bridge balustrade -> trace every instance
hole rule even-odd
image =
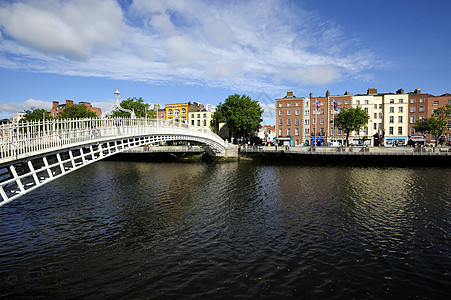
[[[196,131],[197,136],[206,138],[222,145],[224,144],[223,140],[207,129],[194,127],[181,123],[170,123],[165,120],[160,120],[141,118],[103,118],[99,119],[57,119],[32,122],[22,122],[11,124],[5,124],[0,126],[0,161],[10,158],[15,159],[33,152],[51,150],[49,149],[95,140],[102,140],[118,136],[126,136],[141,135],[155,133],[178,134],[186,134],[186,129],[192,130]]]

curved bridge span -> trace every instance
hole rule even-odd
[[[220,157],[224,156],[226,152],[226,144],[221,138],[209,130],[192,127],[185,124],[171,124],[164,120],[132,119],[119,119],[58,120],[49,120],[45,122],[32,122],[2,125],[0,131],[0,206],[5,204],[47,183],[82,167],[102,159],[135,147],[154,144],[163,141],[189,141],[201,143],[210,155]]]

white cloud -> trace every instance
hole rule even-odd
[[[22,1],[0,5],[0,29],[3,37],[0,41],[0,67],[77,76],[95,76],[148,82],[154,84],[164,84],[197,85],[235,89],[243,91],[282,90],[293,83],[323,85],[347,76],[359,76],[360,72],[373,68],[376,62],[369,51],[354,50],[338,26],[302,9],[294,2],[280,0],[217,2],[197,0],[136,0],[128,7],[124,6],[126,20],[120,6],[114,0],[95,0],[91,1],[75,0],[46,0],[42,2]]]
[[[36,108],[50,110],[52,106],[52,103],[47,101],[33,99],[29,99],[23,102],[10,102],[6,103],[2,101],[0,101],[0,115],[11,115],[12,113],[23,112],[26,110],[31,110],[32,108]]]
[[[24,44],[44,52],[51,53],[64,56],[68,58],[87,59],[95,47],[101,48],[118,47],[120,43],[122,21],[122,11],[116,2],[111,0],[95,1],[71,0],[66,2],[50,1],[37,1],[16,2],[10,5],[5,5],[0,8],[0,28],[9,36]]]

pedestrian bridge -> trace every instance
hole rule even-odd
[[[193,127],[179,123],[170,123],[165,120],[120,118],[104,118],[100,119],[52,120],[0,125],[0,206],[5,204],[51,181],[82,167],[102,159],[138,146],[150,145],[166,141],[184,141],[200,143],[209,155],[219,157],[226,156],[226,144],[221,138],[207,129]]]

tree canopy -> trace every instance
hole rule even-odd
[[[88,110],[88,108],[84,105],[79,105],[69,105],[65,107],[63,111],[62,111],[58,114],[58,118],[65,119],[89,118],[93,118],[97,117],[97,113]]]
[[[263,110],[258,101],[253,100],[248,96],[243,94],[243,95],[234,94],[227,97],[224,102],[219,104],[214,115],[215,119],[226,124],[229,129],[229,138],[234,137],[235,139],[239,137],[247,137],[254,131],[259,129],[262,119]]]
[[[25,114],[23,118],[24,121],[36,121],[50,118],[50,114],[47,110],[43,109],[40,109],[32,107],[31,110],[24,110]]]
[[[349,135],[352,131],[359,132],[365,128],[367,124],[370,117],[367,112],[359,106],[356,107],[344,108],[335,116],[334,121],[334,126],[341,130],[343,130],[346,134],[346,138],[345,142],[347,146],[348,144]]]
[[[137,118],[138,117],[145,117],[146,111],[147,113],[147,117],[152,118],[156,118],[156,113],[149,108],[150,104],[146,103],[144,103],[144,101],[141,96],[140,98],[132,97],[134,98],[129,98],[120,102],[120,106],[125,109],[133,110]],[[113,116],[116,117],[129,117],[132,115],[128,112],[120,111],[121,110],[116,110],[114,111],[113,112]]]
[[[435,135],[436,139],[435,145],[437,146],[440,136],[447,132],[447,124],[451,117],[451,105],[447,104],[446,106],[438,108],[434,110],[431,118],[422,119],[417,121],[414,127],[415,131],[423,133],[429,133]]]

